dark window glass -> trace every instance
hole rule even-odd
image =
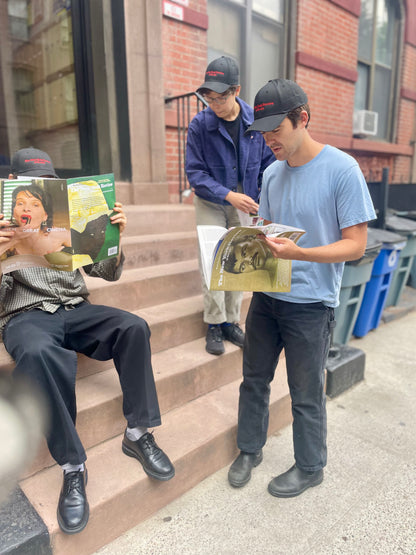
[[[270,78],[285,77],[286,65],[288,32],[286,26],[285,15],[288,8],[287,0],[254,0],[248,3],[243,0],[208,0],[208,14],[209,18],[208,39],[208,62],[222,55],[228,55],[233,57],[239,62],[241,81],[241,97],[249,103],[253,103],[255,94]]]
[[[400,2],[393,0],[362,0],[359,28],[358,63],[358,78],[355,90],[355,109],[373,111],[378,113],[378,124],[377,135],[372,138],[388,140],[392,140],[393,118],[396,92],[394,87],[397,76],[396,70],[400,41],[399,31],[400,13]]]

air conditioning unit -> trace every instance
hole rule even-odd
[[[355,110],[353,117],[353,134],[361,136],[373,135],[377,135],[378,123],[378,113],[376,112],[365,110]]]

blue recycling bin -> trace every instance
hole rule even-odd
[[[407,218],[399,217],[396,215],[389,215],[386,219],[386,228],[406,238],[406,246],[400,251],[398,264],[393,273],[392,279],[386,301],[386,306],[398,306],[402,293],[411,273],[416,253],[416,221]]]
[[[373,229],[372,234],[382,242],[382,247],[377,257],[374,262],[371,277],[366,285],[361,305],[353,331],[353,335],[357,337],[362,337],[367,334],[370,330],[377,328],[380,322],[383,310],[385,306],[389,289],[394,271],[398,264],[400,251],[406,246],[406,239],[398,234],[382,229]]]
[[[382,242],[373,234],[374,230],[369,227],[365,253],[361,258],[355,261],[350,261],[345,264],[341,285],[339,302],[339,306],[335,308],[335,314],[336,326],[334,330],[332,339],[333,343],[343,345],[347,344],[351,337],[353,330],[361,305],[364,294],[366,284],[370,280],[375,259],[378,255],[382,246]]]

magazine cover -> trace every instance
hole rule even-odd
[[[1,181],[0,194],[0,205],[5,220],[10,221],[14,231],[14,237],[5,245],[0,245],[1,271],[6,273],[19,269],[36,266],[42,266],[66,271],[70,271],[85,265],[119,255],[119,227],[111,224],[109,219],[115,202],[115,187],[113,174],[96,176],[67,179],[69,180],[42,178],[33,179],[5,180]]]
[[[197,226],[205,280],[210,290],[241,291],[287,292],[291,289],[291,261],[274,258],[267,244],[260,236],[286,237],[296,242],[306,232],[303,230],[279,224],[270,224],[266,226],[254,226],[236,227],[229,230],[218,226]]]

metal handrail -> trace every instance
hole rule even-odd
[[[194,115],[204,108],[208,106],[208,104],[202,96],[196,92],[192,92],[185,94],[165,98],[165,104],[172,102],[176,102],[177,117],[178,157],[179,187],[179,198],[180,202],[191,194],[191,188],[186,176],[185,167],[186,139],[188,126]],[[192,97],[196,97],[195,113],[191,108]]]

